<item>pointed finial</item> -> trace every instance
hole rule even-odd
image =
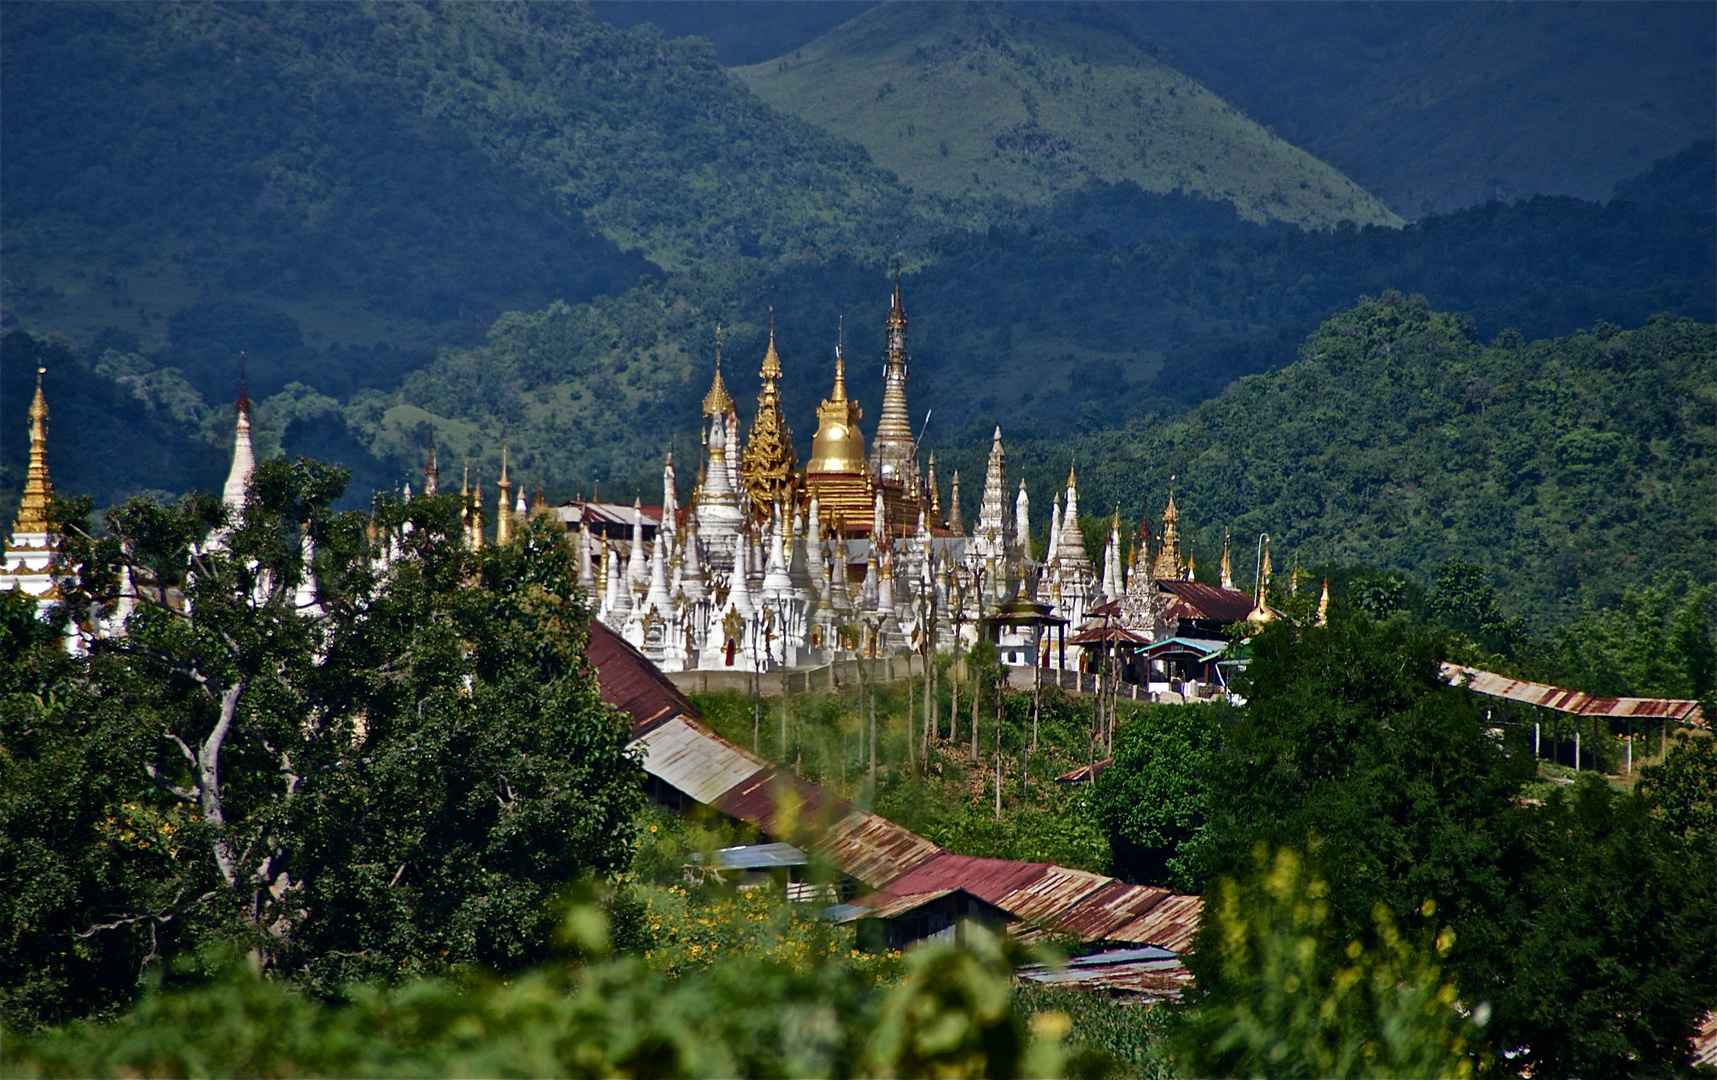
[[[711,386],[703,400],[703,417],[725,416],[735,409],[734,401],[724,386],[721,373],[722,328],[718,322],[715,329],[715,371]]]
[[[1076,460],[1070,458],[1070,470],[1066,486],[1071,489],[1076,487]]]
[[[766,380],[780,379],[782,372],[775,343],[775,322],[773,305],[769,305],[769,319],[768,342],[760,377]]]
[[[241,351],[241,385],[239,394],[236,404],[237,411],[242,414],[248,414],[250,407],[247,390],[246,366],[245,364],[246,354]]]

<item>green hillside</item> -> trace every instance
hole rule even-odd
[[[1362,562],[1406,573],[1424,585],[1450,557],[1476,562],[1493,571],[1506,605],[1541,630],[1577,614],[1582,598],[1612,605],[1626,588],[1690,575],[1703,584],[1717,579],[1717,326],[1658,318],[1633,332],[1602,324],[1585,333],[1528,343],[1512,333],[1480,345],[1464,317],[1431,311],[1421,298],[1388,293],[1329,320],[1304,342],[1292,367],[1251,377],[1176,421],[1145,420],[1069,442],[1033,442],[1010,447],[1010,469],[1020,469],[1038,492],[1064,480],[1070,455],[1078,456],[1081,509],[1103,516],[1114,508],[1135,523],[1146,501],[1159,515],[1172,478],[1183,531],[1204,574],[1214,573],[1225,528],[1248,553],[1260,532],[1271,535],[1276,568]]]
[[[167,339],[167,317],[192,304],[251,299],[298,320],[312,349],[335,343],[424,348],[470,340],[500,313],[622,290],[663,268],[737,254],[766,258],[834,245],[893,247],[914,234],[914,202],[859,149],[767,108],[720,68],[707,44],[663,41],[653,27],[616,31],[579,5],[23,4],[7,5],[0,205],[4,212],[5,306],[21,322],[87,339],[109,325],[138,334],[147,345]]]
[[[1061,18],[1025,21],[996,6],[904,3],[878,6],[778,60],[736,69],[767,103],[866,146],[873,159],[918,189],[950,196],[1007,198],[1035,205],[1093,181],[1131,182],[1148,191],[1184,191],[1233,202],[1245,219],[1323,228],[1347,218],[1361,224],[1399,224],[1394,213],[1334,169],[1272,135],[1196,82],[1159,60],[1119,20],[1098,9],[1072,8]]]

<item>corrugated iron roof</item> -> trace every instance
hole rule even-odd
[[[811,852],[832,862],[840,871],[878,890],[877,905],[893,905],[897,899],[963,891],[1021,921],[1074,933],[1084,940],[1116,940],[1182,951],[1193,941],[1201,900],[1196,896],[1177,896],[1149,886],[1127,885],[1101,875],[1050,864],[956,855],[882,817],[860,809],[726,741],[699,722],[692,704],[644,656],[605,626],[593,622],[588,657],[595,668],[604,702],[633,714],[633,745],[643,750],[645,771],[692,799],[756,826],[776,840],[808,839]]]
[[[720,849],[713,853],[710,864],[720,869],[733,870],[774,869],[805,865],[809,859],[804,851],[785,843],[768,843],[766,844],[744,845]],[[703,862],[702,853],[695,853],[691,856],[694,862]]]
[[[1008,913],[1027,922],[1052,925],[1062,929],[1062,916],[1076,904],[1107,886],[1114,884],[1114,879],[1089,872],[1051,864],[1035,879],[1007,893],[993,902]]]
[[[1067,644],[1113,643],[1137,645],[1149,645],[1151,640],[1142,635],[1118,626],[1104,626],[1100,624],[1085,626],[1067,640]]]
[[[589,625],[590,640],[585,656],[596,671],[600,695],[604,702],[633,716],[632,738],[635,739],[676,716],[697,717],[697,713],[690,703],[664,674],[640,652],[600,621],[593,620]]]
[[[844,873],[872,887],[877,887],[898,878],[907,871],[943,853],[942,849],[927,839],[873,813],[855,809],[837,821],[813,841],[812,850],[832,863]]]
[[[746,780],[770,771],[768,765],[720,738],[697,722],[683,716],[676,716],[633,743],[645,752],[645,768],[650,774],[700,803],[710,804]]]
[[[1108,879],[1107,885],[1078,901],[1054,918],[1056,928],[1075,935],[1086,941],[1107,940],[1112,932],[1140,918],[1171,895],[1168,890],[1153,886],[1128,884]]]
[[[1060,969],[1039,965],[1023,966],[1017,973],[1017,979],[1073,989],[1136,995],[1149,1000],[1171,1000],[1179,997],[1192,980],[1192,974],[1177,957],[1157,949],[1119,951],[1078,958]]]
[[[1169,894],[1140,917],[1104,934],[1108,940],[1158,946],[1179,954],[1189,952],[1197,932],[1199,918],[1202,907],[1202,897],[1180,894]]]
[[[725,792],[709,800],[709,805],[734,818],[756,824],[767,835],[792,841],[806,834],[814,835],[852,811],[851,805],[843,800],[829,795],[819,787],[779,768],[769,768],[741,781]]]
[[[1052,864],[1023,862],[942,852],[883,885],[884,891],[895,894],[930,891],[940,888],[959,887],[986,901],[1017,915],[1001,903],[1002,898],[1024,888],[1044,876]]]
[[[1479,693],[1578,715],[1641,719],[1663,719],[1704,726],[1705,719],[1697,702],[1692,700],[1601,697],[1549,685],[1531,682],[1446,662],[1441,665],[1441,674],[1445,681],[1457,684]]]
[[[957,888],[946,888],[937,890],[900,895],[885,893],[874,893],[854,903],[864,914],[853,917],[891,918],[911,911],[927,903],[964,891]]]
[[[1082,766],[1056,777],[1054,782],[1061,783],[1077,783],[1093,781],[1103,773],[1112,763],[1112,758],[1105,758],[1090,764]]]

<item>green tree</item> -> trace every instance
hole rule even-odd
[[[1200,849],[1208,835],[1208,770],[1221,745],[1221,710],[1211,706],[1160,706],[1120,726],[1115,739],[1112,764],[1097,778],[1091,798],[1092,812],[1109,838],[1114,872],[1125,879],[1166,886],[1182,892],[1199,892],[1203,883],[1199,871]]]
[[[1690,733],[1675,741],[1662,762],[1642,769],[1639,791],[1656,816],[1660,817],[1673,835],[1688,843],[1717,853],[1717,741],[1706,735]]]
[[[1579,619],[1556,631],[1549,660],[1554,678],[1591,693],[1618,696],[1653,696],[1675,698],[1698,698],[1711,693],[1717,676],[1717,639],[1714,635],[1712,616],[1717,586],[1691,586],[1683,580],[1627,588],[1616,605],[1602,610],[1589,602]]]
[[[1488,582],[1485,568],[1475,563],[1454,559],[1443,564],[1438,570],[1435,584],[1428,598],[1430,613],[1447,631],[1477,644],[1487,652],[1510,655],[1525,637],[1525,620],[1504,616],[1494,589]]]
[[[1717,869],[1710,847],[1671,835],[1644,800],[1615,790],[1600,778],[1586,774],[1571,791],[1553,791],[1543,807],[1524,810],[1528,857],[1520,863],[1513,887],[1521,916],[1509,957],[1492,978],[1461,981],[1494,1004],[1497,1048],[1517,1050],[1509,1064],[1535,1076],[1683,1076],[1690,1068],[1688,1049],[1700,1014],[1717,1005],[1717,914],[1711,892]]]
[[[345,474],[303,460],[259,466],[242,512],[233,516],[212,496],[191,496],[175,509],[137,500],[111,513],[104,536],[73,520],[64,529],[61,621],[81,629],[88,651],[63,678],[61,752],[111,766],[111,777],[78,793],[98,811],[64,824],[20,816],[25,836],[7,828],[8,843],[68,866],[103,860],[127,889],[61,889],[45,952],[86,950],[134,959],[125,987],[135,986],[146,960],[201,950],[236,936],[266,967],[314,986],[474,964],[510,971],[547,955],[550,895],[580,874],[618,871],[627,861],[640,773],[625,749],[627,722],[603,704],[582,658],[588,614],[573,596],[572,554],[548,531],[530,531],[519,544],[474,554],[460,545],[457,499],[379,500],[373,515],[331,512]],[[7,729],[7,768],[26,781],[46,775],[27,734],[46,723],[45,710],[12,696],[23,730]],[[24,1022],[63,1015],[8,996],[8,1010]],[[53,960],[19,975],[77,982],[76,973],[46,974]]]
[[[1256,844],[1304,849],[1312,874],[1328,883],[1327,916],[1335,941],[1363,939],[1378,907],[1411,914],[1429,899],[1458,936],[1445,958],[1464,995],[1493,1006],[1490,1038],[1512,1063],[1544,1075],[1617,1075],[1672,1072],[1685,1067],[1686,1037],[1699,1013],[1717,1000],[1709,854],[1669,833],[1646,800],[1614,792],[1596,776],[1536,807],[1519,803],[1520,784],[1534,775],[1534,762],[1506,708],[1441,682],[1436,676],[1439,642],[1398,622],[1336,614],[1326,628],[1271,627],[1255,637],[1244,715],[1227,728],[1209,779],[1210,834],[1203,849],[1206,873],[1244,881]],[[1213,904],[1190,962],[1203,985],[1220,985],[1224,929]],[[1404,914],[1410,934],[1432,929]]]

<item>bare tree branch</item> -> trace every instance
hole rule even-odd
[[[200,793],[196,789],[180,787],[166,780],[153,763],[145,763],[144,770],[151,780],[164,790],[187,802],[194,804],[200,802]]]

